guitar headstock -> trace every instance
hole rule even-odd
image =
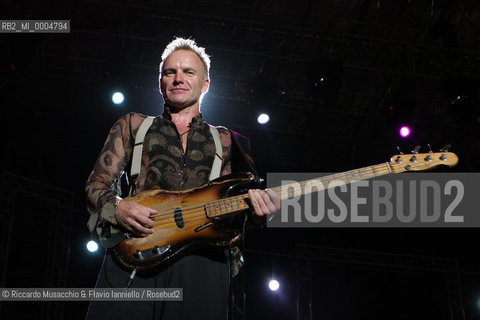
[[[420,171],[429,170],[436,167],[441,165],[445,165],[451,167],[455,166],[458,162],[458,157],[455,153],[449,152],[431,152],[427,153],[423,153],[401,154],[396,155],[392,157],[389,163],[392,173],[397,173],[409,171]]]

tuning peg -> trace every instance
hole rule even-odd
[[[399,154],[404,154],[401,150],[399,146],[396,146],[397,150],[398,150]]]
[[[421,147],[418,145],[416,146],[415,147],[413,151],[412,149],[412,153],[413,153],[417,154]]]
[[[451,146],[450,144],[447,144],[443,146],[440,150],[442,152],[448,152],[448,151]]]
[[[429,149],[429,153],[433,153],[432,149],[430,145],[431,144],[427,144],[427,145]]]

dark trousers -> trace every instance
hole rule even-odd
[[[215,254],[208,257],[204,255],[189,255],[182,258],[172,265],[167,267],[153,276],[147,277],[136,276],[131,284],[130,288],[183,288],[183,301],[91,301],[87,316],[87,320],[100,319],[113,319],[117,320],[126,319],[151,319],[160,320],[173,319],[177,320],[190,319],[226,320],[228,312],[229,290],[229,266],[223,252],[221,255]],[[118,267],[111,257],[107,252],[96,284],[96,288],[124,288],[129,279],[130,273]]]

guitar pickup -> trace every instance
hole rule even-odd
[[[143,260],[154,257],[159,256],[163,254],[169,250],[171,246],[170,245],[160,246],[156,246],[152,248],[143,250],[138,250],[133,254],[133,258],[136,260]]]

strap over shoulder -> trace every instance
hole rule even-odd
[[[222,147],[219,132],[217,128],[213,126],[209,125],[211,134],[212,134],[214,141],[216,149],[216,150],[212,167],[209,178],[209,181],[211,181],[219,177],[220,177],[222,164]]]
[[[132,194],[135,179],[137,178],[140,172],[141,166],[141,160],[142,156],[143,144],[146,134],[148,130],[152,125],[153,121],[156,117],[152,116],[148,116],[142,123],[139,128],[136,135],[134,149],[133,147],[133,152],[130,173],[130,175],[132,182],[130,190],[130,194]]]

